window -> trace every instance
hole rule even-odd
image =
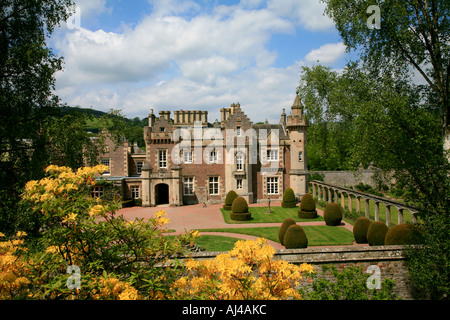
[[[101,198],[103,194],[103,187],[101,186],[96,186],[92,188],[91,193],[90,193],[92,198]]]
[[[239,136],[237,137],[241,136],[242,132],[241,131],[241,127],[239,126],[237,127],[236,128],[236,136]]]
[[[184,163],[192,163],[192,151],[183,151],[183,157]]]
[[[132,199],[139,199],[140,197],[140,187],[138,186],[131,186],[131,193]]]
[[[242,189],[243,187],[243,181],[242,179],[238,179],[236,180],[237,182],[236,188],[238,189]]]
[[[300,150],[298,158],[299,161],[303,161],[303,154]]]
[[[167,168],[167,151],[165,150],[159,150],[159,168]]]
[[[268,177],[267,180],[267,194],[278,194],[278,177]]]
[[[210,152],[210,159],[209,159],[210,161],[208,162],[213,163],[217,163],[218,161],[217,151],[215,150],[214,150]]]
[[[160,132],[165,132],[165,128],[163,127],[158,128],[160,129]]]
[[[187,177],[189,178],[184,178],[184,195],[194,195],[194,178],[192,177]]]
[[[274,150],[267,150],[267,160],[270,161],[278,161],[278,150],[276,149],[272,149]]]
[[[110,175],[111,172],[110,161],[111,163],[110,158],[105,158],[101,159],[101,164],[107,166],[109,169],[108,170],[103,172],[103,175]]]
[[[243,171],[244,167],[244,155],[242,153],[238,153],[236,156],[236,167],[238,171]]]
[[[142,161],[138,161],[136,165],[137,167],[137,174],[140,175],[141,175],[142,171],[143,163]]]
[[[219,177],[209,177],[209,194],[212,195],[218,195],[219,193]]]

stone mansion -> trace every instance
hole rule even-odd
[[[308,191],[307,159],[305,146],[306,142],[307,125],[303,116],[303,107],[297,94],[288,116],[283,108],[279,124],[259,123],[254,125],[241,108],[240,103],[221,109],[221,121],[216,120],[213,124],[208,123],[206,111],[181,110],[175,111],[172,119],[170,111],[160,111],[157,118],[151,109],[148,126],[144,127],[145,151],[126,142],[116,148],[109,140],[108,152],[101,156],[100,162],[111,169],[102,175],[109,181],[114,181],[120,185],[125,199],[142,199],[142,206],[152,206],[166,204],[178,206],[197,203],[216,204],[223,203],[228,191],[234,190],[250,203],[273,201],[281,201],[285,189],[291,187],[299,199]]]

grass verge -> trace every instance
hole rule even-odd
[[[353,233],[344,228],[327,226],[302,226],[308,238],[308,246],[322,246],[345,245],[350,245],[353,243],[354,239]],[[200,229],[199,232],[217,232],[234,233],[245,234],[268,239],[279,243],[278,235],[279,227],[259,227],[255,228],[229,228],[207,229]]]

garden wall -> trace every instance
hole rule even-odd
[[[274,259],[282,259],[295,264],[307,263],[314,265],[315,269],[320,277],[328,277],[322,273],[322,266],[326,264],[330,264],[334,265],[339,269],[351,266],[357,266],[362,267],[364,271],[371,265],[376,265],[380,268],[381,274],[381,282],[386,278],[390,279],[395,281],[394,293],[406,301],[414,298],[414,292],[408,281],[408,272],[405,266],[404,246],[349,246],[347,247],[309,248],[303,249],[290,249],[278,250]],[[192,254],[192,258],[200,260],[208,259],[212,259],[221,252],[201,252]]]
[[[360,183],[371,185],[372,187],[376,187],[376,184],[372,176],[377,172],[374,170],[359,170],[355,172],[351,171],[309,171],[309,174],[313,174],[317,173],[323,175],[324,179],[323,182],[334,185],[339,186],[347,187],[354,186]],[[385,180],[385,184],[389,185],[386,182],[392,182],[385,178]]]

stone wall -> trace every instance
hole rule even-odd
[[[349,246],[345,247],[293,249],[278,250],[274,259],[281,259],[295,264],[308,263],[314,265],[316,271],[319,277],[328,277],[322,273],[322,265],[334,265],[339,269],[354,266],[362,267],[364,271],[371,265],[376,265],[380,268],[381,274],[381,282],[386,278],[393,280],[395,283],[394,293],[402,299],[407,300],[415,299],[414,292],[409,282],[408,273],[407,269],[405,265],[404,246]],[[200,252],[192,254],[192,258],[200,260],[208,259],[212,259],[221,252]]]
[[[372,187],[376,187],[373,177],[376,172],[375,170],[359,170],[355,172],[351,171],[309,171],[309,174],[313,174],[317,173],[323,175],[324,179],[323,182],[329,184],[338,186],[347,187],[354,186],[360,183],[371,185]],[[385,178],[384,180],[385,184],[389,185],[389,183],[392,183],[391,179]]]

